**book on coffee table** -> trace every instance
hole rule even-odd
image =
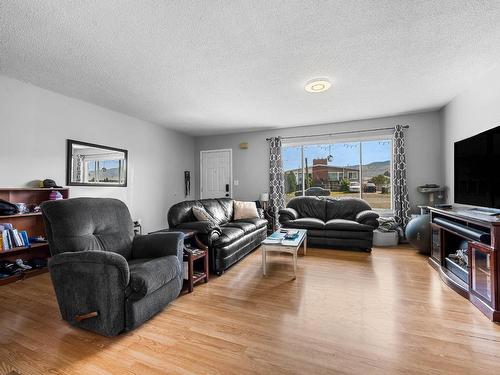
[[[276,243],[281,243],[285,237],[285,233],[278,232],[274,232],[266,238],[263,242],[264,243],[269,243],[267,244]]]

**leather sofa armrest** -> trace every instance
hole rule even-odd
[[[222,234],[221,228],[217,225],[210,221],[197,221],[195,222],[185,222],[178,225],[172,229],[184,229],[193,230],[198,232],[202,234],[202,238],[206,239],[208,245]]]
[[[375,230],[379,225],[378,219],[380,216],[378,213],[372,210],[366,210],[362,211],[357,214],[355,219],[358,223],[373,226]]]
[[[181,223],[174,228],[172,229],[185,229],[192,230],[207,234],[211,232],[219,232],[220,234],[221,230],[220,227],[212,222],[207,220],[208,221],[201,221],[187,222]]]
[[[291,208],[284,208],[286,209],[281,209],[279,212],[279,219],[278,219],[280,223],[298,219],[299,218],[299,214],[298,213],[295,209]]]
[[[134,237],[132,248],[132,259],[145,258],[156,258],[170,255],[174,255],[178,257],[181,264],[182,260],[184,244],[184,234],[181,232],[165,232],[163,233],[158,233],[145,235],[141,235]]]

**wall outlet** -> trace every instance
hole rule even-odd
[[[239,180],[234,180],[234,186],[239,186]]]

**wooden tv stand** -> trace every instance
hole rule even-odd
[[[450,209],[442,209],[429,207],[432,233],[431,242],[431,254],[429,258],[429,264],[438,271],[444,282],[461,295],[469,300],[492,321],[500,322],[500,257],[498,253],[500,249],[500,219],[496,216],[492,216],[468,212],[466,208],[454,207]],[[468,263],[467,267],[456,268],[456,264],[450,264],[448,256],[464,246],[468,248]]]

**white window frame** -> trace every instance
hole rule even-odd
[[[362,143],[370,141],[390,141],[391,152],[390,163],[391,184],[390,193],[390,209],[385,209],[375,208],[373,210],[392,213],[394,209],[394,201],[392,184],[393,180],[393,161],[394,157],[393,142],[393,132],[389,130],[384,130],[368,135],[362,135],[344,136],[338,138],[334,136],[323,136],[303,138],[295,138],[289,142],[285,138],[282,142],[282,148],[287,147],[300,147],[301,153],[302,194],[303,197],[305,193],[305,181],[304,150],[304,146],[324,144],[351,143],[359,143],[359,163],[360,167],[357,180],[360,184],[360,190],[359,197],[363,200],[362,167]],[[349,171],[345,173],[349,176]]]

